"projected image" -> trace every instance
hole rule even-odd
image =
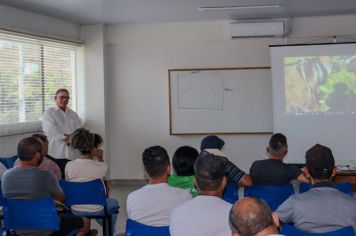
[[[287,114],[293,113],[298,115],[309,114],[343,114],[347,113],[352,114],[356,114],[356,55],[344,55],[340,56],[317,56],[295,57],[288,57],[284,59],[285,84],[286,110]]]

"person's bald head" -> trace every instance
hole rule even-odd
[[[250,236],[257,235],[259,236],[278,233],[277,224],[278,226],[278,216],[274,213],[272,213],[268,205],[261,200],[257,198],[247,197],[235,203],[230,212],[229,217],[230,228],[233,236]]]

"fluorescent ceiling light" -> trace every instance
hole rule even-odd
[[[199,7],[199,11],[206,11],[223,10],[238,10],[255,9],[268,9],[272,8],[273,9],[280,8],[281,6],[280,4],[276,4],[274,5],[259,5],[241,6],[230,6],[212,7]]]

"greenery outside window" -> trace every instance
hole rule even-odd
[[[84,113],[83,48],[81,44],[65,42],[27,35],[10,33],[6,31],[0,31],[0,136],[21,133],[37,131],[41,130],[41,117],[44,110],[54,105],[54,95],[56,90],[60,88],[67,88],[70,92],[71,98],[69,106],[79,114],[83,120]]]

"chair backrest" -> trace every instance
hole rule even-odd
[[[225,187],[223,194],[222,199],[232,204],[233,204],[239,199],[238,190],[237,184],[232,182],[228,182],[226,186]]]
[[[66,197],[64,203],[69,206],[76,205],[81,205],[85,204],[94,205],[99,205],[106,206],[106,201],[105,188],[103,183],[99,178],[94,180],[85,182],[73,182],[62,180],[60,180],[60,185],[64,192]]]
[[[340,183],[336,183],[335,185],[336,189],[337,189],[342,192],[351,196],[353,196],[352,185],[350,182],[344,182]],[[300,183],[299,190],[300,193],[306,192],[311,189],[311,185],[306,183]]]
[[[283,224],[281,232],[282,235],[291,236],[355,236],[355,233],[352,227],[351,226],[343,228],[337,230],[324,233],[307,233],[302,231],[291,225],[287,224]]]
[[[15,156],[7,157],[2,157],[0,158],[0,162],[8,169],[12,168],[14,165],[14,164],[18,158],[18,155],[13,155]]]
[[[162,226],[158,227],[154,226],[150,226],[142,224],[130,219],[127,219],[126,230],[125,236],[170,236],[169,230],[169,226]]]
[[[255,197],[263,199],[270,207],[273,211],[277,209],[282,203],[292,195],[294,194],[294,189],[292,184],[288,183],[289,184],[273,186],[267,185],[254,185],[250,187],[245,187],[244,192],[244,196],[247,197]]]
[[[4,208],[3,212],[5,225],[5,230],[18,229],[46,229],[55,231],[59,230],[59,219],[53,199],[49,197],[38,199],[33,200],[15,199],[4,199]]]

